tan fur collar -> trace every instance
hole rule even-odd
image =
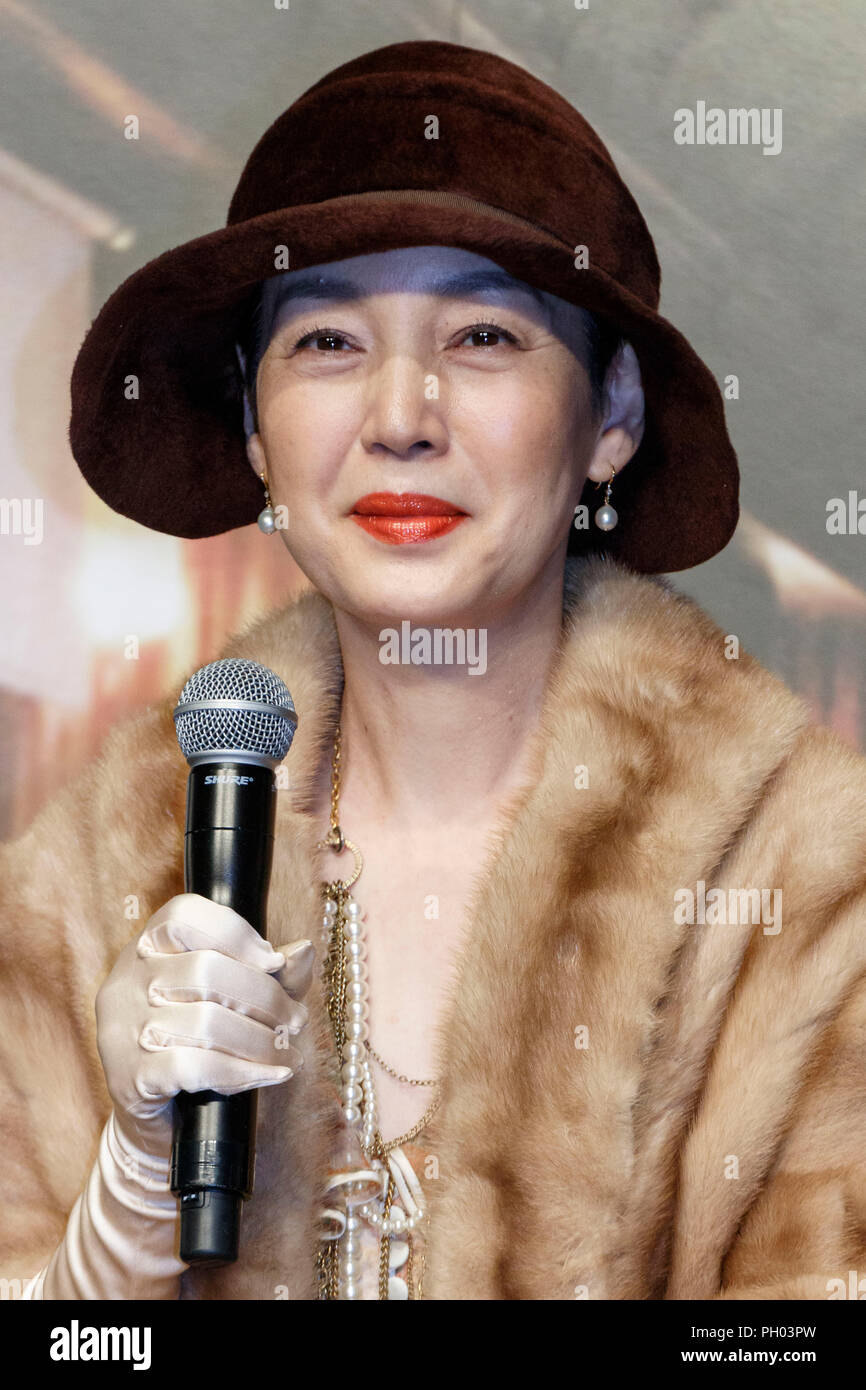
[[[723,632],[698,606],[667,584],[598,558],[569,561],[562,643],[535,738],[533,789],[510,805],[475,888],[454,991],[435,1035],[444,1100],[429,1133],[441,1176],[426,1182],[431,1220],[426,1296],[438,1299],[704,1297],[717,1291],[724,1254],[784,1132],[816,1033],[866,960],[866,946],[854,936],[830,945],[816,1000],[793,966],[805,937],[819,931],[808,905],[827,888],[810,843],[803,869],[789,857],[815,827],[800,817],[794,793],[816,768],[805,705],[748,655],[726,660]],[[272,1297],[271,1284],[284,1284],[290,1297],[309,1297],[315,1194],[329,1142],[332,1108],[324,1078],[331,1042],[315,985],[308,1062],[289,1087],[262,1092],[257,1196],[246,1206],[245,1269],[188,1275],[189,1296]],[[222,654],[252,656],[283,676],[299,710],[299,729],[288,760],[291,790],[281,797],[269,916],[272,942],[317,932],[320,826],[308,812],[311,790],[332,745],[343,675],[332,610],[321,594],[309,592],[229,643]],[[698,883],[785,888],[792,914],[779,937],[759,928],[675,925],[674,893]],[[866,808],[862,761],[817,730],[821,754],[851,774],[852,795]],[[863,867],[863,831],[834,852],[835,882],[854,884]],[[724,1181],[724,1157],[734,1151],[744,1169],[741,1182]],[[748,1066],[756,1056],[764,1062],[752,1088]],[[588,771],[588,787],[574,785],[579,767]]]

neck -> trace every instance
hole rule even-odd
[[[473,675],[468,664],[382,664],[380,630],[335,606],[334,612],[343,663],[344,689],[340,722],[342,734],[340,822],[349,838],[358,824],[400,825],[401,832],[464,823],[476,825],[488,817],[503,797],[522,784],[530,736],[535,729],[562,632],[563,570],[561,563],[505,613],[475,632],[486,634],[486,670]],[[321,803],[328,806],[330,760]],[[484,639],[473,649],[476,659]]]

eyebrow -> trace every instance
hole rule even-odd
[[[541,291],[500,269],[465,271],[436,279],[423,287],[425,292],[441,297],[456,297],[487,293],[521,293],[532,298],[543,313],[548,313],[548,306]],[[276,309],[295,299],[357,301],[372,293],[348,278],[298,274],[295,280],[286,279],[277,291]]]

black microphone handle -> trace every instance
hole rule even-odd
[[[216,1266],[234,1262],[238,1255],[242,1203],[253,1194],[257,1089],[229,1096],[210,1090],[194,1093],[180,1092],[175,1099],[170,1188],[180,1201],[180,1258],[188,1264]],[[184,888],[235,910],[266,938],[266,904],[273,850],[276,795],[274,772],[270,767],[217,760],[192,767],[188,780],[184,870]]]

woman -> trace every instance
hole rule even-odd
[[[509,62],[452,44],[393,44],[336,69],[284,113],[251,154],[223,230],[165,254],[122,285],[93,324],[73,373],[72,447],[87,478],[111,506],[153,528],[196,537],[253,521],[281,538],[314,587],[224,648],[272,667],[288,684],[300,717],[278,813],[269,915],[276,951],[230,910],[181,891],[184,782],[167,699],[113,729],[102,756],[3,853],[4,951],[9,963],[9,1190],[20,1195],[5,1262],[32,1297],[565,1299],[824,1298],[865,1261],[863,1026],[866,1015],[866,765],[775,679],[658,574],[702,562],[727,543],[737,519],[737,470],[715,381],[679,333],[657,314],[658,269],[651,237],[598,137],[558,95]],[[179,1090],[261,1088],[256,1181],[236,1266],[187,1269],[176,1255],[176,1204],[167,1187],[172,1097]],[[337,1024],[328,1003],[341,962],[351,986]],[[123,911],[131,899],[147,922],[139,934]]]

